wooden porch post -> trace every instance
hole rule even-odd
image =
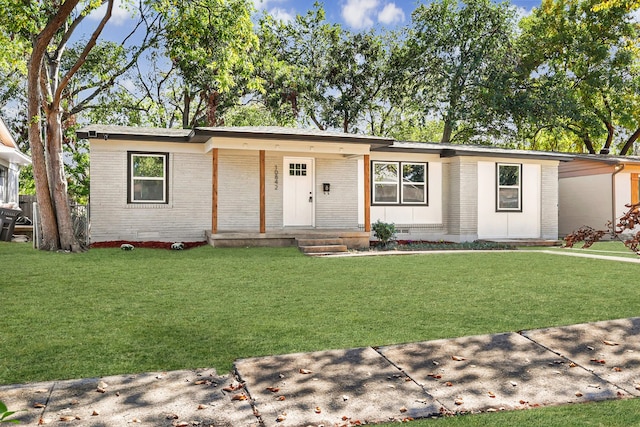
[[[212,151],[212,222],[211,226],[212,230],[212,234],[217,234],[218,218],[218,148],[213,148]]]
[[[265,192],[265,150],[260,150],[259,155],[260,153],[260,233],[263,234],[266,232],[266,215]]]
[[[364,232],[371,232],[370,207],[371,202],[370,198],[371,196],[370,181],[370,155],[364,155]]]

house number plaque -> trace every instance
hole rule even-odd
[[[278,190],[279,177],[279,173],[277,165],[275,165],[274,170],[274,184],[275,190]]]

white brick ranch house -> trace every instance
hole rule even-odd
[[[291,244],[296,237],[310,233],[329,234],[342,238],[349,247],[368,246],[371,235],[371,224],[378,220],[394,223],[399,232],[398,237],[405,240],[442,240],[459,242],[480,239],[558,239],[558,168],[560,161],[570,158],[554,153],[459,145],[406,142],[380,137],[275,127],[200,128],[184,130],[92,125],[79,130],[78,137],[89,139],[91,160],[91,242],[122,241],[208,241],[216,246]]]

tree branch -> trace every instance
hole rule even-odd
[[[114,0],[107,0],[107,9],[101,21],[94,31],[77,61],[65,75],[58,86],[53,98],[53,102],[59,103],[64,89],[66,88],[70,80],[73,76],[86,61],[88,55],[91,50],[96,44],[98,38],[109,19],[110,19],[112,12]]]

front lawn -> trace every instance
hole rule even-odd
[[[29,245],[0,242],[0,384],[214,366],[221,374],[229,370],[236,358],[339,348],[380,345],[537,328],[637,316],[640,299],[637,289],[638,265],[530,252],[459,253],[341,258],[309,258],[292,248],[217,249],[206,246],[184,251],[138,249],[128,252],[117,249],[94,249],[82,254],[45,253],[32,250]]]

